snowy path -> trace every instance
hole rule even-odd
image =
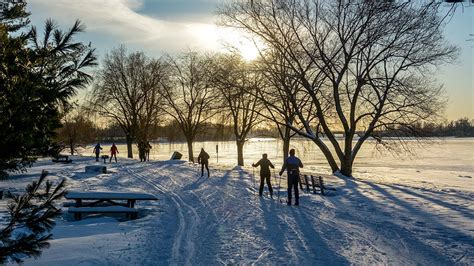
[[[149,176],[145,175],[139,174],[127,167],[122,167],[128,174],[144,184],[148,185],[147,191],[157,194],[164,194],[169,195],[178,213],[179,225],[172,248],[172,257],[171,261],[176,262],[190,264],[195,252],[193,235],[197,224],[199,221],[199,217],[195,209],[184,201],[181,196],[180,196],[171,190],[162,186],[158,183],[153,181],[152,177],[156,175],[156,171],[151,171]],[[191,214],[191,219],[188,218],[187,214]],[[184,260],[179,259],[184,255]]]
[[[286,264],[299,265],[322,264],[423,264],[427,265],[474,264],[474,208],[472,204],[473,192],[469,190],[447,190],[437,187],[427,187],[420,183],[400,184],[396,180],[367,175],[359,179],[328,178],[327,182],[338,188],[337,193],[326,197],[312,194],[301,193],[301,207],[283,205],[266,197],[261,198],[254,195],[252,175],[240,168],[228,169],[211,169],[211,178],[200,178],[198,166],[180,161],[169,161],[141,163],[133,160],[124,160],[118,164],[109,165],[111,173],[102,175],[83,174],[83,166],[90,163],[85,157],[82,162],[68,166],[64,169],[51,170],[52,176],[67,178],[70,188],[89,190],[120,190],[145,191],[156,195],[161,199],[157,202],[138,202],[137,206],[140,210],[140,219],[129,221],[119,217],[88,217],[80,221],[74,221],[67,213],[53,231],[55,239],[39,260],[30,260],[25,263],[34,265],[81,264],[153,265],[160,264],[185,265],[246,264]],[[282,187],[281,198],[286,200],[286,193]],[[78,250],[79,255],[73,255],[69,250]],[[69,252],[70,257],[63,257],[64,252]]]
[[[157,163],[149,163],[154,166],[152,170],[140,172],[132,166],[121,166],[126,173],[145,185],[145,191],[162,195],[164,213],[177,214],[177,228],[173,238],[170,262],[180,264],[196,263],[195,258],[199,258],[199,263],[227,263],[244,262],[248,263],[257,262],[267,263],[271,262],[292,263],[310,262],[316,259],[320,261],[330,260],[323,257],[317,258],[313,240],[311,226],[298,226],[298,223],[304,223],[303,218],[293,217],[302,210],[292,210],[287,207],[267,198],[258,198],[253,195],[253,191],[248,189],[251,180],[241,171],[214,171],[213,175],[223,178],[201,178],[196,174],[196,170],[187,164],[175,165],[181,174],[177,177],[172,175],[177,169],[167,172],[169,165]],[[314,219],[316,214],[308,214]],[[164,250],[157,249],[157,253]]]

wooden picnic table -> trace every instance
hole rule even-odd
[[[69,208],[69,212],[74,213],[76,219],[81,220],[81,213],[122,213],[131,214],[132,220],[136,215],[137,211],[134,207],[137,200],[158,200],[158,198],[152,194],[135,192],[109,192],[93,191],[89,192],[67,191],[64,197],[67,199],[75,200],[75,205]],[[127,201],[125,203],[120,201]]]

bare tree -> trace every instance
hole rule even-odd
[[[246,30],[282,56],[293,74],[289,76],[298,81],[315,106],[315,114],[322,130],[329,143],[325,142],[303,115],[298,111],[296,117],[304,126],[304,130],[288,125],[299,134],[310,139],[321,149],[333,171],[338,171],[347,176],[352,175],[352,167],[358,152],[365,141],[371,137],[384,144],[384,136],[396,136],[402,141],[407,137],[417,137],[417,132],[412,125],[416,122],[430,120],[436,117],[443,105],[441,86],[436,85],[432,78],[435,68],[441,64],[452,61],[456,54],[456,48],[447,44],[442,33],[443,19],[440,2],[428,1],[424,2],[372,1],[363,0],[355,1],[254,0],[250,1],[235,1],[221,7],[222,24]],[[293,109],[297,109],[303,103],[289,95]],[[344,135],[342,143],[335,137],[338,131]],[[334,106],[326,112],[323,106]]]
[[[165,102],[163,106],[163,111],[173,118],[177,123],[182,131],[187,141],[189,161],[194,162],[193,149],[192,145],[197,134],[201,130],[203,126],[215,113],[215,97],[216,95],[211,82],[211,72],[212,62],[210,57],[198,54],[197,52],[190,51],[180,55],[175,58],[170,57],[169,62],[170,72],[167,82],[163,82],[164,88],[162,95]]]
[[[65,109],[67,110],[63,116],[62,121],[62,127],[58,131],[57,139],[61,142],[65,144],[66,147],[69,147],[70,153],[73,156],[77,148],[88,143],[94,140],[95,131],[95,127],[92,121],[87,117],[86,110],[80,106],[72,105],[70,109]]]
[[[317,124],[317,118],[314,114],[314,107],[298,80],[294,78],[294,74],[291,69],[287,65],[284,59],[280,56],[278,52],[266,51],[266,55],[259,60],[258,70],[265,78],[267,85],[258,91],[259,100],[264,104],[265,110],[260,115],[275,123],[279,136],[283,142],[283,147],[282,160],[285,161],[289,154],[290,140],[298,133],[291,129],[294,127],[302,129],[302,125],[296,117],[298,113],[304,114],[306,121],[315,126],[316,134],[321,134],[320,124]],[[300,104],[296,110],[292,103],[292,99],[299,99]],[[324,110],[330,109],[325,106]]]
[[[147,58],[143,52],[136,52],[127,54],[126,49],[122,46],[106,55],[102,65],[102,69],[97,72],[97,81],[94,87],[91,103],[93,108],[102,115],[113,120],[120,125],[126,136],[128,155],[129,158],[133,158],[132,143],[138,138],[146,138],[151,127],[157,120],[161,101],[160,93],[162,89],[162,83],[166,73],[166,65],[159,60]]]
[[[250,130],[260,121],[258,113],[264,108],[259,99],[258,92],[263,86],[263,76],[258,72],[253,70],[251,64],[243,62],[242,58],[236,55],[222,55],[216,58],[214,69],[215,73],[213,79],[219,92],[222,103],[222,109],[227,111],[232,120],[232,125],[236,141],[238,158],[237,161],[239,166],[244,166],[243,148]]]

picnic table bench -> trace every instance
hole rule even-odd
[[[52,161],[52,162],[61,163],[71,163],[72,161],[73,160],[69,159],[69,156],[65,155],[56,155]]]
[[[83,213],[125,213],[128,218],[133,219],[137,218],[138,210],[134,208],[135,204],[137,200],[159,200],[154,195],[146,193],[128,192],[85,192],[67,191],[64,197],[75,201],[73,207],[71,203],[66,205],[71,207],[69,207],[68,212],[73,213],[76,220],[80,220]]]
[[[109,156],[107,155],[102,155],[101,157],[103,160],[105,165],[107,159],[109,159]]]

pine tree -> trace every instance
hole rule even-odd
[[[7,226],[0,231],[0,264],[10,262],[21,263],[26,257],[37,257],[41,255],[41,250],[50,246],[48,242],[52,237],[51,230],[55,224],[54,218],[62,214],[60,209],[53,206],[56,201],[64,196],[65,179],[55,186],[50,181],[46,181],[47,172],[43,171],[38,181],[35,181],[28,185],[24,194],[20,195],[8,195],[12,198],[12,202],[8,207],[10,217],[10,221]]]
[[[35,27],[24,29],[29,25],[28,14],[25,10],[26,2],[8,4],[0,13],[0,129],[0,178],[5,178],[8,171],[21,171],[34,162],[37,156],[49,154],[55,130],[61,126],[60,119],[60,110],[67,109],[68,101],[76,92],[76,90],[88,84],[92,78],[85,70],[97,63],[93,48],[78,42],[74,42],[73,37],[84,30],[84,26],[78,20],[68,31],[63,31],[51,20],[46,20],[44,34],[40,37]],[[21,30],[25,30],[20,34],[11,34]]]

